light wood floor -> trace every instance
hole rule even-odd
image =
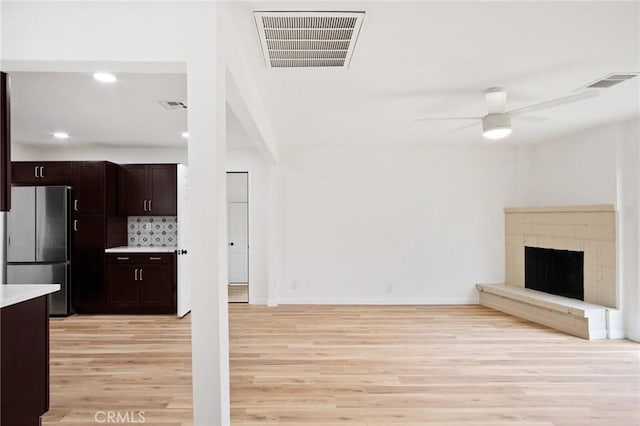
[[[229,308],[232,425],[237,426],[262,425],[368,426],[481,425],[537,426],[640,425],[640,345],[627,341],[585,341],[479,306],[284,306],[274,308],[233,303]],[[191,418],[189,321],[166,317],[102,317],[78,317],[52,321],[51,411],[44,420],[46,425],[91,424],[96,410],[144,410],[148,425],[188,425]]]
[[[228,284],[228,301],[231,303],[247,303],[249,300],[249,288],[248,284]]]

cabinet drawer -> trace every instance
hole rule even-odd
[[[142,265],[165,264],[172,264],[174,259],[174,254],[170,253],[137,253],[133,254],[123,253],[119,253],[115,254],[107,254],[107,264],[131,264]]]

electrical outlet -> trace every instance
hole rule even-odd
[[[297,281],[292,281],[291,283],[291,287],[293,290],[297,290],[298,288],[298,286]]]
[[[386,287],[386,292],[388,293],[392,293],[393,290],[392,285],[393,284],[387,284]]]

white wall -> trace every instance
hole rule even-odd
[[[137,163],[173,163],[188,164],[188,154],[186,144],[181,148],[136,148],[97,146],[91,146],[47,147],[33,147],[15,142],[12,146],[12,161],[110,161],[118,164]]]
[[[620,123],[618,131],[617,149],[618,153],[617,185],[618,191],[618,281],[620,285],[620,294],[625,328],[624,332],[629,339],[640,341],[640,219],[639,215],[640,209],[640,121]]]
[[[285,232],[285,278],[277,287],[278,302],[283,303],[305,302],[318,303],[471,303],[478,299],[474,283],[504,282],[504,245],[503,208],[512,204],[515,195],[513,182],[515,149],[508,146],[482,144],[468,147],[374,146],[363,149],[334,147],[297,149],[280,149],[286,193]]]
[[[544,206],[598,204],[616,204],[616,125],[612,124],[568,136],[523,147],[525,154],[521,162],[522,167],[517,170],[524,175],[523,197],[520,201],[526,206]]]

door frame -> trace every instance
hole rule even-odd
[[[226,177],[230,174],[245,174],[247,183],[246,188],[247,202],[247,215],[246,219],[247,223],[247,281],[247,302],[229,302],[232,303],[249,303],[250,299],[251,283],[251,262],[250,245],[251,238],[250,219],[251,215],[250,190],[250,176],[249,171],[226,171]],[[227,211],[227,249],[229,242],[229,219],[228,215],[229,209],[229,200],[228,193],[226,199]],[[228,276],[228,259],[227,262],[227,287],[230,285],[241,284],[245,283],[230,283]]]

